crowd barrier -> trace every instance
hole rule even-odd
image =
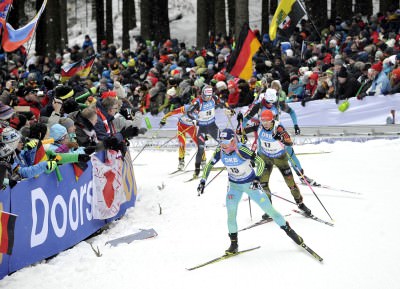
[[[137,190],[131,158],[128,151],[125,157],[122,169],[123,186],[127,201],[123,203],[117,215],[112,218],[103,220],[94,220],[92,214],[92,197],[93,193],[92,164],[88,161],[88,167],[77,181],[72,165],[68,164],[60,166],[60,170],[63,180],[58,182],[55,172],[48,175],[43,174],[36,178],[21,181],[13,188],[0,191],[0,210],[17,215],[14,233],[14,243],[12,255],[0,254],[0,279],[12,272],[52,256],[73,246],[94,233],[108,223],[125,214],[126,209],[135,205]],[[100,160],[104,162],[105,152],[95,154]]]

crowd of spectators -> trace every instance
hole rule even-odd
[[[23,47],[12,53],[3,54],[0,62],[2,69],[0,75],[0,118],[2,125],[0,148],[0,179],[4,185],[15,184],[18,180],[54,170],[61,163],[54,155],[63,154],[63,159],[72,162],[86,162],[92,152],[106,148],[111,148],[125,152],[129,139],[146,131],[142,126],[142,115],[148,112],[154,115],[167,113],[173,109],[192,102],[206,83],[212,85],[215,93],[233,108],[250,105],[259,94],[273,84],[278,88],[280,101],[299,102],[304,106],[311,100],[332,99],[337,102],[354,96],[361,100],[367,96],[400,93],[400,9],[367,17],[356,15],[351,19],[336,18],[330,21],[322,31],[315,31],[310,22],[303,19],[289,39],[279,34],[275,41],[270,41],[268,35],[262,35],[255,31],[263,47],[254,55],[254,74],[248,81],[234,77],[225,70],[234,44],[232,39],[219,35],[211,37],[209,43],[201,49],[189,47],[175,39],[167,39],[162,44],[136,37],[132,50],[123,50],[116,45],[103,40],[99,51],[95,50],[90,36],[86,35],[83,44],[68,48],[52,57],[28,54]],[[61,72],[63,67],[95,54],[96,59],[89,75],[84,79],[76,75],[61,83]],[[34,163],[34,154],[42,142],[49,155],[48,162]]]

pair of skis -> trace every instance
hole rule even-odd
[[[250,252],[260,248],[260,245],[256,247],[251,248],[244,250],[236,252],[238,253],[230,254],[225,254],[219,257],[212,259],[208,261],[187,269],[187,270],[191,271],[205,266],[219,262],[248,252]],[[299,245],[302,248],[318,261],[321,262],[323,261],[323,258],[321,257],[314,251],[303,242],[303,243]]]

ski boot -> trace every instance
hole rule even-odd
[[[179,158],[178,170],[184,170],[185,164],[185,162],[183,158]]]
[[[262,219],[265,220],[273,219],[266,213],[263,215],[262,214]]]
[[[305,175],[304,174],[301,178],[300,176],[300,180],[302,184],[307,184],[307,183],[311,185],[312,186],[320,186],[316,181],[310,178]]]
[[[288,222],[287,221],[285,226],[281,226],[281,230],[282,228],[286,233],[296,244],[301,245],[303,243],[303,239],[291,228]]]
[[[311,216],[311,210],[302,202],[300,203],[297,204],[297,205],[299,209],[303,211],[306,215]]]
[[[200,164],[196,163],[195,166],[195,170],[193,175],[193,179],[195,179],[199,177],[200,171]]]
[[[227,255],[236,254],[238,251],[238,242],[237,233],[231,233],[229,235],[231,242],[230,246],[226,251],[225,249],[225,254]]]

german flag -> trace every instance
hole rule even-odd
[[[12,254],[12,251],[14,243],[14,231],[16,219],[16,215],[0,211],[0,253],[4,253],[10,255]]]
[[[61,81],[64,82],[68,80],[70,78],[75,75],[79,75],[82,78],[86,78],[89,74],[94,62],[96,55],[93,55],[79,61],[71,64],[61,69]]]
[[[298,23],[306,14],[304,7],[296,0],[282,0],[279,4],[272,19],[269,31],[270,40],[272,41],[276,38],[276,34],[278,29],[279,28],[284,35],[290,36],[293,32]]]
[[[259,41],[253,32],[249,27],[247,23],[245,23],[239,35],[238,41],[235,49],[232,53],[227,66],[227,72],[234,76],[248,81],[251,77],[253,72],[252,58],[256,52],[257,52],[261,45]]]
[[[34,161],[34,165],[40,163],[38,162],[46,161],[48,159],[46,153],[46,152],[43,145],[41,141],[39,139],[36,149]]]
[[[88,164],[84,162],[79,162],[77,163],[73,163],[73,168],[76,180],[77,182],[79,179],[79,178],[87,168],[88,166]]]

